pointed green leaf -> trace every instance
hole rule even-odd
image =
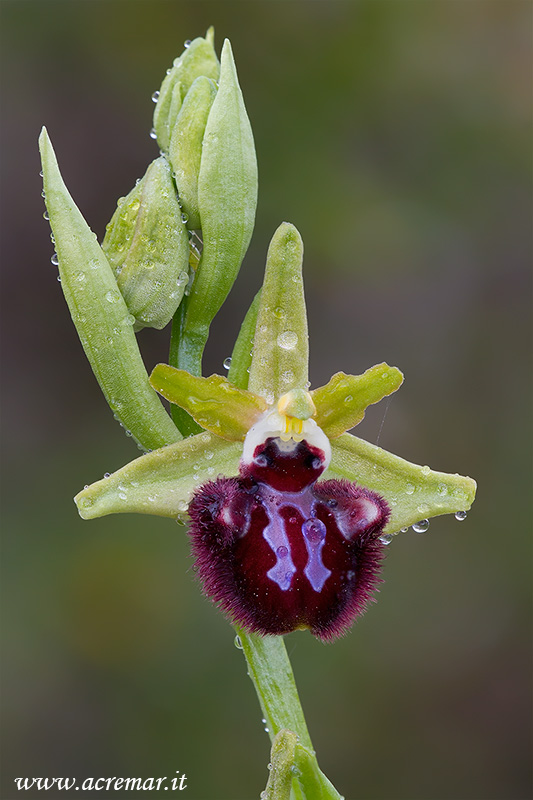
[[[247,389],[256,327],[261,291],[259,290],[250,306],[240,329],[231,357],[231,364],[228,373],[228,380],[236,386],[243,389]]]
[[[237,474],[242,445],[225,441],[209,433],[205,432],[143,455],[108,477],[93,484],[74,497],[80,514],[85,520],[116,513],[131,512],[184,519],[192,493],[204,483],[215,478],[220,474],[232,476]]]
[[[220,66],[213,45],[212,38],[208,33],[205,39],[199,37],[193,40],[188,47],[174,62],[162,83],[154,113],[154,128],[160,148],[164,151],[168,150],[174,124],[176,120],[181,101],[186,95],[196,78],[203,75],[215,81],[219,79]]]
[[[476,490],[476,482],[468,477],[433,471],[427,466],[415,465],[372,444],[347,433],[332,442],[332,457],[330,466],[324,477],[345,478],[374,490],[385,498],[391,509],[391,518],[383,533],[395,533],[423,519],[444,514],[469,510],[474,499]]]
[[[274,234],[268,251],[266,269],[258,315],[252,362],[250,370],[249,389],[262,396],[271,403],[290,390],[296,388],[308,388],[308,342],[307,321],[302,276],[303,242],[297,229],[289,223],[282,223]]]
[[[150,327],[161,329],[169,323],[183,297],[189,278],[189,240],[168,162],[163,156],[152,162],[143,178],[126,197],[120,201],[107,229],[102,248],[114,269],[118,286],[131,314],[135,317],[137,328]]]
[[[43,170],[46,202],[57,251],[62,288],[86,355],[111,409],[142,446],[148,449],[159,447],[182,438],[149,382],[132,326],[134,321],[120,293],[112,270],[106,257],[63,182],[49,137],[44,127],[39,140]]]
[[[230,44],[226,39],[222,52],[219,88],[209,114],[203,140],[198,187],[198,206],[202,229],[203,248],[200,262],[186,306],[179,342],[177,366],[197,375],[201,375],[201,361],[211,322],[223,303],[237,276],[253,231],[257,198],[257,165],[252,131],[240,89]]]
[[[263,399],[247,391],[239,389],[222,376],[212,375],[208,378],[192,376],[188,372],[160,363],[154,369],[150,377],[150,384],[168,400],[184,409],[204,428],[227,440],[234,441],[242,441],[250,428],[267,409],[267,405]]]
[[[342,372],[336,373],[327,384],[311,392],[312,398],[315,404],[317,412],[315,419],[317,423],[324,431],[329,438],[335,438],[361,422],[364,417],[366,408],[394,392],[400,387],[403,381],[403,374],[396,367],[389,367],[385,362],[366,370],[364,374],[359,376],[347,375]]]
[[[217,92],[214,82],[205,76],[201,76],[195,80],[184,100],[173,129],[169,150],[169,159],[172,165],[183,211],[187,216],[187,228],[191,230],[202,228],[198,206],[198,184],[204,135],[209,113]]]

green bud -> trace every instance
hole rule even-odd
[[[169,159],[173,168],[182,208],[187,217],[187,227],[192,230],[202,228],[198,207],[198,181],[202,152],[202,143],[209,113],[217,92],[214,82],[204,75],[196,79],[184,100],[172,132],[169,151]]]
[[[208,118],[203,141],[198,187],[198,205],[202,228],[203,252],[187,306],[180,334],[178,366],[194,374],[201,374],[201,359],[212,320],[226,298],[234,282],[247,249],[253,230],[257,197],[257,166],[253,136],[238,81],[230,43],[226,40],[222,49],[219,87]]]
[[[199,76],[203,75],[215,81],[219,79],[220,66],[213,45],[212,28],[207,34],[205,39],[200,37],[193,40],[185,51],[174,62],[162,84],[154,113],[153,123],[159,145],[164,152],[168,151],[173,127],[179,111],[179,106],[194,82]],[[177,88],[177,84],[182,84]]]
[[[144,177],[134,188],[127,197],[121,200],[108,226],[102,246],[115,273],[118,286],[131,314],[135,317],[137,329],[144,327],[163,328],[168,324],[181,301],[188,282],[189,241],[171,174],[170,166],[164,157],[160,157],[150,165]]]

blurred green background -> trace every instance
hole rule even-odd
[[[260,282],[269,238],[282,219],[296,223],[304,238],[313,386],[340,369],[356,373],[383,359],[405,371],[406,383],[390,402],[371,408],[358,433],[417,463],[472,475],[479,481],[479,497],[467,520],[433,519],[428,535],[406,534],[390,546],[379,601],[342,641],[326,647],[302,632],[286,638],[320,764],[348,800],[524,800],[531,797],[531,595],[530,347],[532,6],[528,0],[427,0],[199,2],[1,1],[3,296],[3,777],[2,800],[16,798],[13,777],[35,777],[188,776],[187,800],[250,800],[265,787],[269,746],[251,683],[228,624],[201,595],[193,578],[185,530],[169,520],[128,516],[81,522],[71,498],[81,487],[139,455],[110,414],[81,350],[57,281],[41,195],[37,140],[42,123],[48,126],[68,187],[100,238],[118,197],[126,193],[158,152],[150,137],[152,95],[183,43],[215,24],[217,47],[230,37],[256,141],[261,182],[256,232],[238,282],[215,324],[206,359],[206,373],[221,371],[246,308]],[[141,341],[148,368],[167,357],[167,332],[142,332]]]

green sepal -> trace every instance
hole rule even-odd
[[[242,448],[240,444],[227,442],[207,432],[197,435],[146,454],[131,462],[116,472],[81,491],[74,499],[81,517],[85,520],[116,513],[142,513],[185,520],[192,493],[204,483],[215,478],[220,474],[237,475]]]
[[[188,302],[181,332],[177,365],[196,375],[201,375],[201,361],[211,322],[223,303],[234,282],[247,249],[253,230],[257,197],[257,165],[252,131],[238,82],[230,44],[226,39],[222,50],[219,88],[208,117],[203,142],[198,187],[198,205],[202,228],[203,250]]]
[[[153,388],[168,400],[186,410],[194,419],[203,428],[229,441],[242,441],[250,428],[267,409],[267,404],[263,399],[247,391],[237,388],[224,377],[217,375],[206,377],[196,377],[183,370],[164,364],[159,364],[154,369],[150,377],[150,382]]]
[[[253,348],[261,291],[260,289],[255,296],[246,314],[242,324],[231,355],[231,364],[228,373],[228,380],[239,388],[248,389],[249,372],[252,359]]]
[[[328,384],[312,391],[311,395],[316,407],[316,421],[330,439],[335,438],[361,422],[369,405],[376,403],[399,388],[403,382],[403,374],[395,367],[389,367],[385,362],[366,370],[363,375],[355,376],[339,372],[332,376]]]
[[[264,397],[270,404],[291,389],[306,389],[308,384],[308,342],[307,321],[302,276],[303,242],[297,229],[289,223],[282,223],[275,232],[268,250],[265,275],[257,321],[249,383],[250,390]]]
[[[214,82],[205,76],[199,76],[192,85],[184,100],[173,128],[169,149],[169,159],[174,172],[182,210],[187,216],[186,226],[192,230],[202,228],[198,206],[198,182],[202,152],[202,144],[209,113],[217,92]]]
[[[134,317],[130,314],[118,288],[111,266],[64,184],[48,134],[43,127],[39,140],[46,202],[58,256],[61,285],[82,344],[93,371],[112,410],[123,425],[144,448],[151,449],[179,440],[181,436],[149,382],[133,329]]]
[[[262,800],[290,800],[292,782],[294,777],[295,761],[295,752],[298,739],[296,733],[285,729],[278,732],[272,743],[269,768],[270,772],[266,788],[261,795]]]
[[[178,99],[179,105],[198,76],[204,75],[218,82],[220,71],[220,66],[214,49],[212,36],[208,33],[206,39],[199,37],[193,40],[188,47],[174,62],[162,83],[154,113],[153,123],[159,146],[163,151],[167,151],[170,143],[173,127],[179,110]],[[179,89],[175,88],[180,83]]]
[[[383,533],[396,533],[423,519],[445,514],[468,510],[475,499],[476,482],[469,477],[433,471],[427,466],[418,466],[350,434],[346,433],[332,442],[332,459],[324,478],[343,478],[360,484],[377,492],[385,498],[391,510],[391,517]]]
[[[135,186],[127,197],[119,201],[117,208],[107,228],[102,248],[114,270],[119,288],[131,314],[135,317],[137,330],[143,327],[162,329],[169,323],[183,297],[189,278],[189,240],[186,227],[181,217],[181,212],[168,161],[163,156],[152,162],[142,180]]]

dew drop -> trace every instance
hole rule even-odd
[[[155,128],[152,128],[149,134],[151,139],[157,139],[157,134]]]
[[[122,500],[126,500],[127,498],[127,496],[125,492],[119,492],[118,497]]]
[[[431,470],[429,466],[426,465],[421,467],[421,472],[424,476],[428,476],[430,474]]]
[[[56,281],[61,282],[61,278],[58,274],[57,279],[58,280]]]
[[[353,396],[351,395],[346,395],[344,399],[345,404],[346,403],[349,403],[353,401]]]
[[[278,547],[276,551],[277,555],[281,558],[283,558],[287,557],[288,553],[288,548],[282,545],[283,546]]]
[[[404,533],[406,533],[408,531],[408,527],[403,527],[402,529],[401,527],[401,532]]]
[[[428,519],[423,519],[418,522],[412,525],[413,531],[417,533],[426,533],[429,528],[429,524],[430,524]]]
[[[407,482],[405,491],[407,495],[411,495],[413,494],[415,490],[415,486],[412,484]]]
[[[54,266],[58,266],[59,262],[58,256],[57,253],[53,253],[50,260],[51,260],[51,262]]]
[[[104,478],[106,479],[110,477],[110,473],[108,472],[104,474]]]
[[[394,534],[384,534],[383,536],[379,537],[380,542],[384,545],[389,545],[394,537]]]
[[[111,291],[108,291],[105,296],[106,300],[110,303],[113,303],[118,302],[119,298],[119,294],[115,292]]]
[[[459,511],[454,514],[456,521],[463,521],[465,520],[467,516],[467,512],[465,511]]]
[[[277,339],[277,343],[280,348],[287,350],[291,350],[295,348],[298,342],[298,335],[293,331],[284,331],[278,335]]]
[[[447,495],[448,491],[447,486],[444,484],[440,484],[438,487],[438,494],[441,496],[443,496]]]
[[[229,370],[231,365],[232,359],[231,357],[228,357],[224,359],[223,364],[224,369]]]
[[[187,49],[190,47],[191,41],[190,39],[184,41],[184,48]]]
[[[50,219],[48,211],[45,211],[43,214],[43,218],[48,221]]]
[[[243,648],[242,642],[239,636],[237,635],[236,635],[234,640],[234,644],[237,649],[242,650]]]
[[[159,99],[160,93],[159,91],[154,91],[151,97],[151,98],[154,103],[157,103],[158,99]]]
[[[324,539],[326,535],[326,526],[321,520],[312,517],[306,520],[302,525],[302,531],[303,533],[309,541],[317,543]]]

